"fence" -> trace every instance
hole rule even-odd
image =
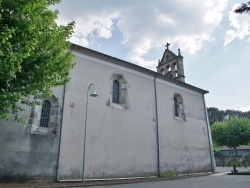
[[[223,167],[227,166],[227,163],[229,159],[234,157],[236,156],[216,156],[215,159],[217,168],[218,167]],[[239,156],[236,158],[240,159],[243,157]]]

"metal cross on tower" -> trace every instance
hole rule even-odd
[[[168,43],[164,46],[168,48],[166,49],[169,49],[170,43]]]

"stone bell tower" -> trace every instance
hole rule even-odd
[[[180,49],[178,49],[178,55],[174,54],[173,52],[169,50],[169,43],[167,43],[165,47],[166,47],[165,51],[161,60],[158,61],[157,72],[166,76],[170,78],[175,79],[182,82],[185,82],[184,70],[183,61],[183,57],[181,56]]]

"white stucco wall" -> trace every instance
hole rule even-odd
[[[148,75],[143,73],[75,52],[75,60],[77,63],[71,74],[72,78],[70,82],[66,87],[65,100],[60,150],[58,180],[67,180],[82,179],[82,174],[85,110],[86,98],[86,94],[89,84],[93,83],[99,95],[96,99],[89,96],[87,131],[85,169],[85,178],[103,178],[124,177],[157,175],[157,153],[156,120],[154,85],[154,77]],[[204,107],[202,95],[187,89],[156,79],[158,104],[158,111],[160,138],[160,163],[162,172],[169,170],[181,173],[185,171],[196,171],[209,170],[210,162],[208,140]],[[114,73],[122,73],[128,83],[128,91],[129,109],[124,109],[105,105],[110,95],[110,76]],[[174,93],[180,93],[184,100],[186,117],[186,121],[174,120],[172,108],[173,102],[172,98]]]
[[[53,181],[56,179],[57,163],[59,140],[59,126],[54,132],[50,134],[44,133],[39,134],[36,132],[31,133],[32,127],[29,122],[31,114],[31,106],[23,106],[25,110],[19,113],[22,117],[24,122],[26,122],[27,126],[22,125],[22,123],[12,120],[15,118],[11,116],[9,121],[4,120],[0,118],[0,149],[1,153],[0,158],[0,181],[4,182],[13,181],[25,181],[33,179],[39,180],[40,179],[45,179],[49,181]],[[54,89],[54,95],[57,99],[59,104],[59,108],[61,108],[63,99],[63,87],[59,87]],[[40,111],[37,111],[37,115],[35,115],[37,119],[40,118]],[[62,118],[58,114],[58,119]]]
[[[211,163],[206,118],[203,100],[203,95],[193,91],[169,84],[165,81],[157,80],[158,113],[160,138],[160,156],[161,172],[163,173],[170,170],[179,173],[185,173],[201,171],[209,171],[211,167]],[[174,118],[174,107],[173,96],[175,92],[181,95],[183,99],[184,111],[186,115],[186,119],[185,121]]]

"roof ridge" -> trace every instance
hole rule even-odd
[[[161,78],[161,79],[181,86],[192,90],[200,93],[205,94],[209,92],[205,90],[204,90],[186,83],[176,80],[173,79],[156,72],[146,68],[140,66],[121,59],[105,54],[88,48],[75,44],[71,43],[71,45],[70,49],[76,51],[92,56],[100,59],[105,60],[112,63],[117,64],[124,67],[130,68],[149,75],[154,77]]]

